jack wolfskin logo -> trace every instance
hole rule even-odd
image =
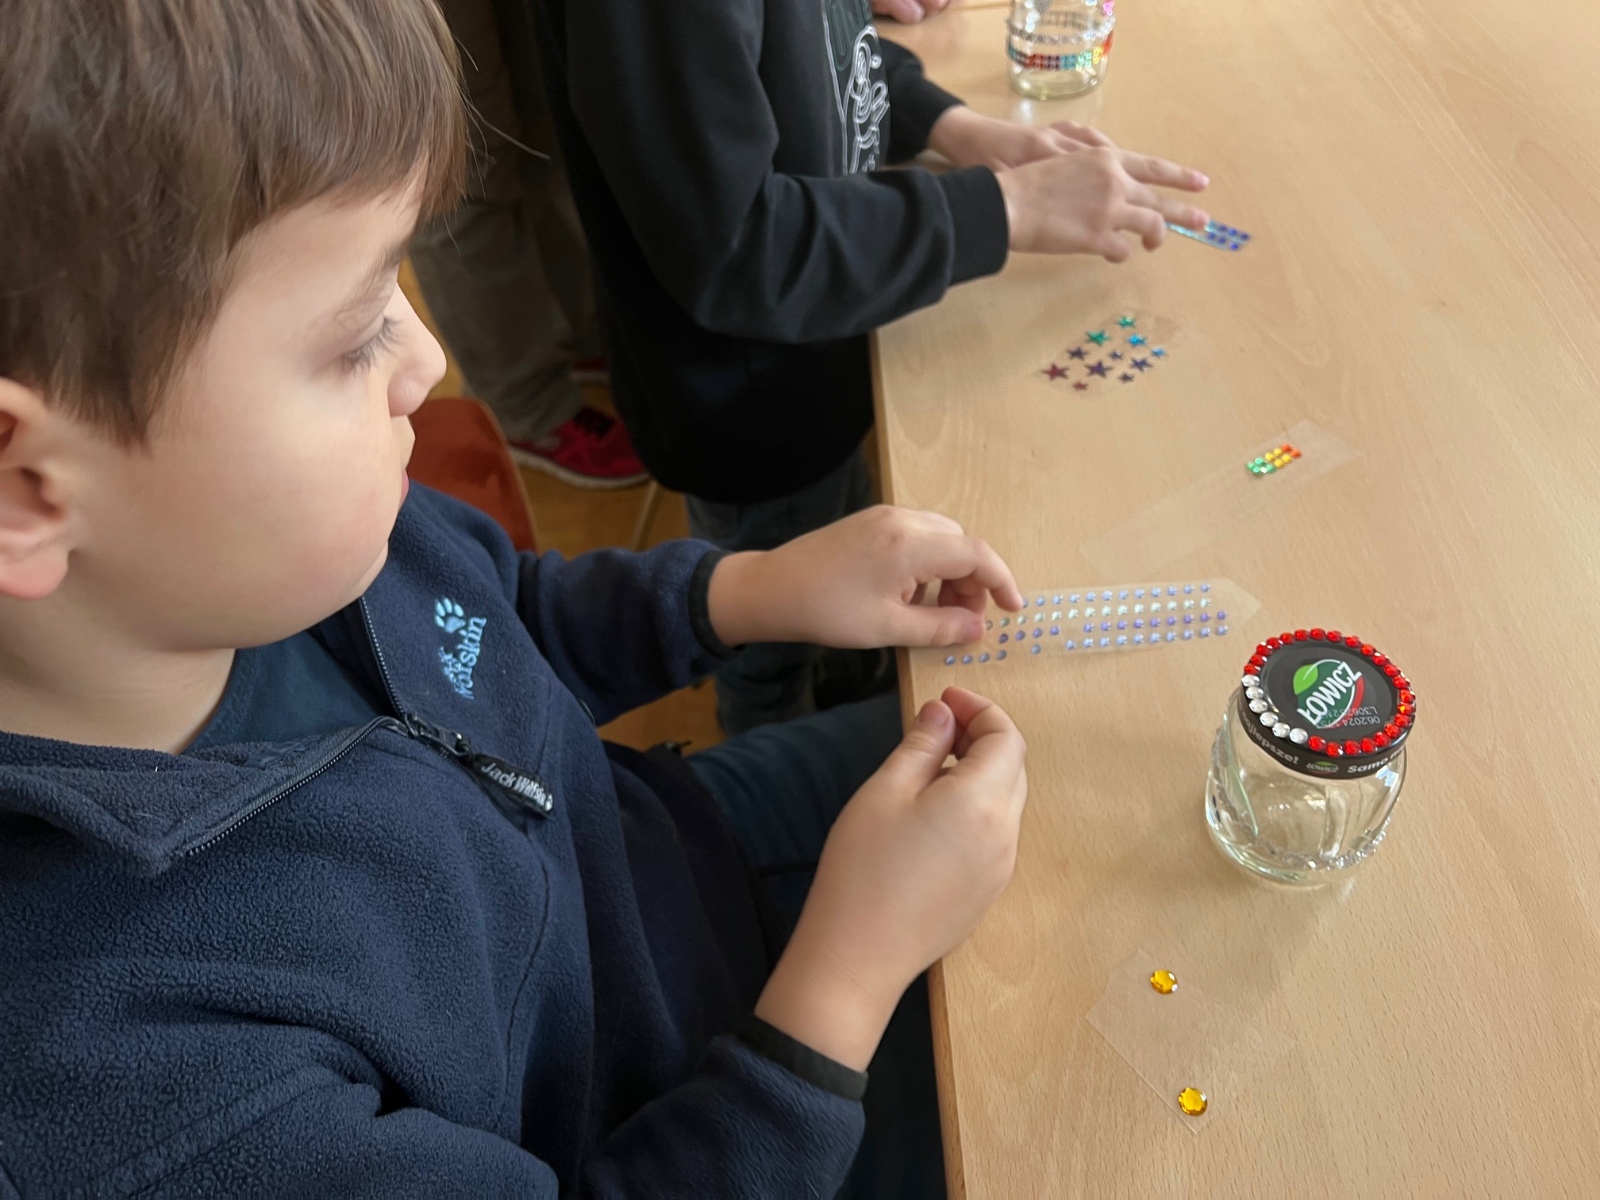
[[[436,624],[448,633],[455,633],[466,626],[465,614],[461,606],[447,596],[438,600],[434,607]]]
[[[437,651],[442,670],[454,690],[464,698],[473,699],[475,667],[482,651],[482,639],[487,623],[486,618],[476,617],[468,618],[462,606],[447,596],[438,600],[434,607],[435,624],[448,635],[457,635],[454,647],[440,646]]]

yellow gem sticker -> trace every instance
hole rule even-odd
[[[1171,994],[1178,986],[1177,978],[1171,971],[1164,969],[1157,969],[1150,977],[1150,986],[1160,994]]]
[[[1182,1090],[1177,1097],[1177,1102],[1181,1111],[1186,1115],[1193,1117],[1203,1114],[1206,1110],[1208,1102],[1205,1094],[1194,1087],[1189,1087]]]

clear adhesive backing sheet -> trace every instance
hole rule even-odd
[[[1110,974],[1104,993],[1085,1018],[1148,1084],[1181,1122],[1196,1132],[1228,1111],[1253,1080],[1266,1072],[1295,1045],[1292,1039],[1266,1026],[1244,1010],[1204,993],[1184,969],[1141,950]],[[1186,1115],[1179,1106],[1178,1094],[1191,1086],[1205,1095],[1206,1110],[1198,1116]],[[1151,987],[1151,974],[1162,967],[1175,970],[1178,985],[1167,995]]]
[[[1155,503],[1114,528],[1080,545],[1083,556],[1114,578],[1152,572],[1212,541],[1221,530],[1268,514],[1304,486],[1357,457],[1356,451],[1331,433],[1308,421],[1302,421],[1281,437],[1256,448],[1178,492]],[[1247,465],[1253,458],[1286,443],[1301,451],[1301,457],[1284,469],[1264,476],[1251,473]],[[1226,524],[1219,523],[1218,514],[1225,514]]]

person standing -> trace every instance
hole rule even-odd
[[[868,0],[513,0],[533,13],[554,123],[599,276],[615,400],[644,463],[663,485],[687,493],[691,531],[729,550],[773,548],[869,502],[868,472],[859,448],[873,413],[867,335],[874,327],[938,301],[951,285],[999,271],[1011,250],[1095,254],[1120,262],[1133,252],[1125,231],[1153,250],[1164,240],[1166,220],[1202,227],[1207,215],[1154,185],[1200,191],[1208,181],[1197,171],[1118,148],[1099,132],[1070,122],[1038,130],[980,116],[926,79],[914,54],[878,36]],[[806,646],[751,646],[718,674],[718,714],[729,733],[810,711],[815,652]],[[951,162],[949,172],[882,169],[929,148]]]
[[[620,489],[648,478],[622,423],[584,402],[579,384],[606,379],[590,260],[550,119],[538,58],[527,35],[518,37],[518,22],[526,28],[526,14],[492,0],[439,0],[461,54],[464,84],[474,112],[468,192],[461,206],[418,232],[409,251],[421,291],[471,390],[493,409],[517,461],[579,487]]]

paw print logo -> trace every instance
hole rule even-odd
[[[465,627],[467,623],[463,608],[447,596],[437,601],[435,605],[435,623],[448,633],[453,634]]]

